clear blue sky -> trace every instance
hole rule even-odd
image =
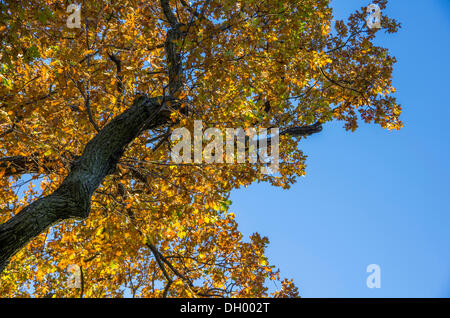
[[[307,176],[287,191],[272,187],[267,184],[256,184],[232,193],[232,209],[236,214],[242,232],[247,235],[257,231],[269,237],[271,243],[268,249],[269,260],[280,267],[283,276],[294,278],[303,297],[450,297],[450,131],[448,122],[450,118],[450,104],[448,95],[450,91],[450,0],[390,0],[389,7],[383,12],[402,21],[402,29],[395,35],[379,34],[377,42],[390,49],[398,60],[394,75],[394,84],[397,89],[397,98],[404,108],[403,119],[406,128],[399,132],[390,132],[373,125],[364,125],[354,133],[346,132],[340,122],[327,124],[322,132],[303,141],[300,146],[308,156]],[[344,18],[355,9],[370,4],[370,0],[332,0],[336,19]],[[372,263],[381,265],[381,289],[366,288],[366,267]]]

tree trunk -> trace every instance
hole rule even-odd
[[[129,143],[145,130],[164,124],[168,121],[169,112],[165,110],[162,98],[149,98],[142,96],[135,100],[132,107],[116,117],[99,132],[86,146],[82,155],[74,163],[69,174],[63,181],[59,188],[49,195],[37,200],[24,208],[20,212],[5,223],[0,225],[0,273],[4,270],[13,255],[26,245],[30,241],[51,226],[61,221],[73,218],[80,219],[86,218],[89,214],[91,197],[106,176],[115,170],[116,165]]]

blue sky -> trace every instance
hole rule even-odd
[[[402,118],[406,127],[399,132],[386,131],[375,125],[363,125],[354,133],[346,132],[341,122],[328,123],[322,132],[302,141],[300,147],[308,156],[307,176],[301,179],[289,190],[282,190],[266,184],[255,184],[248,188],[234,191],[231,197],[241,231],[246,235],[256,232],[268,236],[271,242],[267,253],[270,260],[280,268],[283,276],[294,279],[303,297],[450,297],[450,167],[450,131],[448,123],[450,116],[450,103],[447,96],[450,91],[450,0],[390,0],[388,7],[383,13],[396,18],[403,24],[401,30],[392,36],[380,32],[376,42],[388,48],[398,59],[394,75],[394,85],[397,89],[396,95],[404,110]],[[343,18],[356,9],[370,4],[370,0],[333,0],[337,20]],[[366,269],[369,264],[379,264],[381,268],[381,289],[366,288]]]

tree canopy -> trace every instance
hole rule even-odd
[[[0,296],[117,297],[128,295],[147,297],[296,297],[300,292],[291,280],[283,279],[264,254],[269,240],[257,233],[244,238],[230,208],[230,191],[260,181],[288,189],[305,171],[305,156],[301,150],[301,142],[309,135],[326,129],[326,123],[335,120],[343,121],[347,130],[356,130],[359,122],[374,123],[388,129],[401,129],[401,109],[393,96],[392,75],[395,58],[373,42],[379,32],[395,33],[400,25],[383,14],[380,29],[368,29],[366,8],[360,8],[345,21],[335,20],[328,0],[162,0],[82,1],[80,27],[68,27],[70,0],[0,0],[0,271]],[[280,166],[278,175],[261,174],[261,164],[174,164],[170,159],[171,132],[178,127],[193,129],[194,120],[202,120],[205,127],[229,128],[276,127],[280,129]],[[82,275],[82,288],[67,288],[68,268],[71,264],[79,265]],[[274,222],[283,222],[283,211],[273,211]],[[270,280],[277,281],[278,291],[271,293],[268,287]],[[387,0],[375,0],[382,10],[386,8]]]

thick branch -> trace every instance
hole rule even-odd
[[[108,55],[111,60],[116,65],[116,69],[117,87],[117,91],[121,94],[123,94],[123,77],[121,74],[122,68],[122,64],[120,59],[114,54],[109,54],[108,52]]]
[[[166,18],[172,27],[175,27],[178,22],[177,18],[176,17],[173,13],[170,7],[169,0],[160,0],[161,6],[163,10],[163,12]]]
[[[177,45],[178,42],[187,34],[180,29],[185,25],[178,21],[176,17],[172,11],[170,7],[169,0],[160,0],[161,6],[163,10],[165,16],[169,23],[171,27],[167,32],[167,35],[165,45],[165,50],[167,58],[169,81],[169,95],[174,98],[176,98],[178,93],[182,86],[182,77],[183,73],[182,62],[181,54]]]
[[[167,58],[168,65],[169,85],[169,93],[171,97],[176,97],[178,93],[182,86],[182,81],[183,71],[182,67],[181,54],[178,49],[177,42],[182,39],[184,35],[182,31],[180,30],[181,24],[177,24],[176,26],[168,31],[165,45],[165,49]]]
[[[69,174],[55,192],[43,198],[37,200],[24,208],[16,215],[5,223],[0,225],[0,273],[6,267],[11,257],[31,240],[52,225],[67,219],[74,218],[81,219],[89,216],[91,196],[106,176],[114,171],[116,164],[130,142],[140,134],[143,130],[163,124],[168,121],[168,112],[162,110],[161,99],[155,98],[148,98],[143,96],[136,99],[131,108],[115,118],[98,133],[86,146],[82,155],[75,161]]]
[[[317,123],[310,125],[298,127],[294,127],[286,129],[280,132],[280,135],[289,135],[295,137],[303,137],[311,135],[317,133],[321,132],[323,128],[321,123],[317,121]]]

